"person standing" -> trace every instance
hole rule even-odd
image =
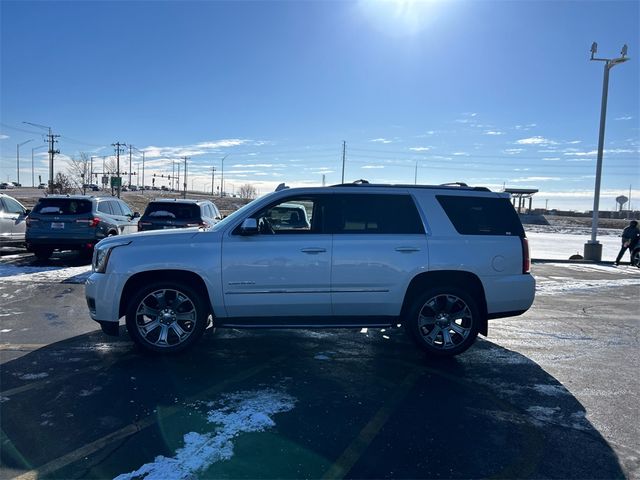
[[[623,230],[622,235],[622,246],[619,252],[614,264],[618,265],[626,250],[628,249],[631,256],[634,249],[640,239],[640,230],[638,227],[638,221],[632,220],[627,227]]]

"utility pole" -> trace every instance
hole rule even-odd
[[[214,166],[212,166],[212,179],[211,188],[211,192],[212,198],[214,195],[214,186],[215,174],[215,170],[216,170]]]
[[[183,198],[186,198],[187,186],[188,179],[187,178],[187,161],[190,157],[185,156],[183,157],[184,161],[184,175],[183,188],[184,186],[183,193]]]
[[[59,150],[55,150],[54,147],[56,141],[55,139],[61,136],[52,134],[52,128],[46,126],[30,122],[23,121],[22,123],[30,125],[47,130],[48,130],[48,134],[49,152],[49,193],[52,194],[54,193],[54,160],[55,154],[59,154],[61,152]]]
[[[600,261],[602,257],[602,245],[596,239],[597,235],[599,208],[599,204],[601,177],[605,130],[609,76],[609,71],[617,65],[625,62],[630,59],[626,57],[628,48],[626,44],[623,46],[619,57],[614,59],[594,58],[597,51],[597,43],[593,42],[591,49],[591,61],[605,61],[604,68],[603,86],[602,93],[600,122],[595,184],[594,200],[594,204],[592,216],[592,227],[591,240],[584,245],[584,260],[591,260]]]
[[[128,181],[128,185],[131,186],[131,181],[132,163],[132,150],[133,146],[131,145],[129,145],[129,164]]]
[[[127,145],[125,143],[117,142],[111,145],[115,147],[116,153],[116,157],[117,161],[116,170],[117,193],[117,197],[120,198],[121,190],[120,166],[120,159],[121,147],[126,147]]]
[[[341,183],[344,184],[344,174],[345,170],[346,150],[346,141],[343,141],[343,145],[342,162],[342,179]]]
[[[415,185],[417,185],[417,180],[418,166],[418,162],[416,161],[415,167],[414,184]]]
[[[142,151],[142,188],[144,192],[145,186],[145,177],[144,179],[145,171],[145,151]]]

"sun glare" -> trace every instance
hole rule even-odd
[[[417,33],[428,26],[432,21],[436,8],[442,1],[432,0],[360,0],[359,6],[365,17],[367,17],[375,27],[394,35],[412,35]]]

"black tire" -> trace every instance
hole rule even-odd
[[[435,357],[448,357],[460,354],[468,349],[474,342],[478,334],[482,319],[478,303],[473,296],[456,287],[449,287],[443,286],[430,289],[416,296],[412,301],[404,322],[406,330],[417,346],[423,350],[427,355]]]
[[[631,254],[631,265],[640,268],[640,248],[635,248]]]
[[[33,249],[33,252],[37,259],[41,261],[47,261],[51,256],[53,252],[53,248],[41,247]]]
[[[190,347],[200,339],[207,325],[207,318],[209,314],[201,295],[195,290],[187,286],[165,281],[151,284],[143,287],[132,297],[126,312],[126,325],[130,336],[141,349],[147,352],[170,354],[181,352]]]

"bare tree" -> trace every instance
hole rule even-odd
[[[252,199],[256,197],[257,193],[257,189],[253,185],[249,184],[243,184],[239,189],[239,194],[240,198],[247,199]]]
[[[54,187],[54,193],[63,194],[68,194],[74,192],[74,185],[70,177],[62,172],[58,172],[55,178]]]
[[[70,183],[78,189],[81,189],[83,184],[91,183],[89,178],[90,174],[90,157],[87,153],[81,152],[78,158],[69,159],[67,163],[67,176]]]

